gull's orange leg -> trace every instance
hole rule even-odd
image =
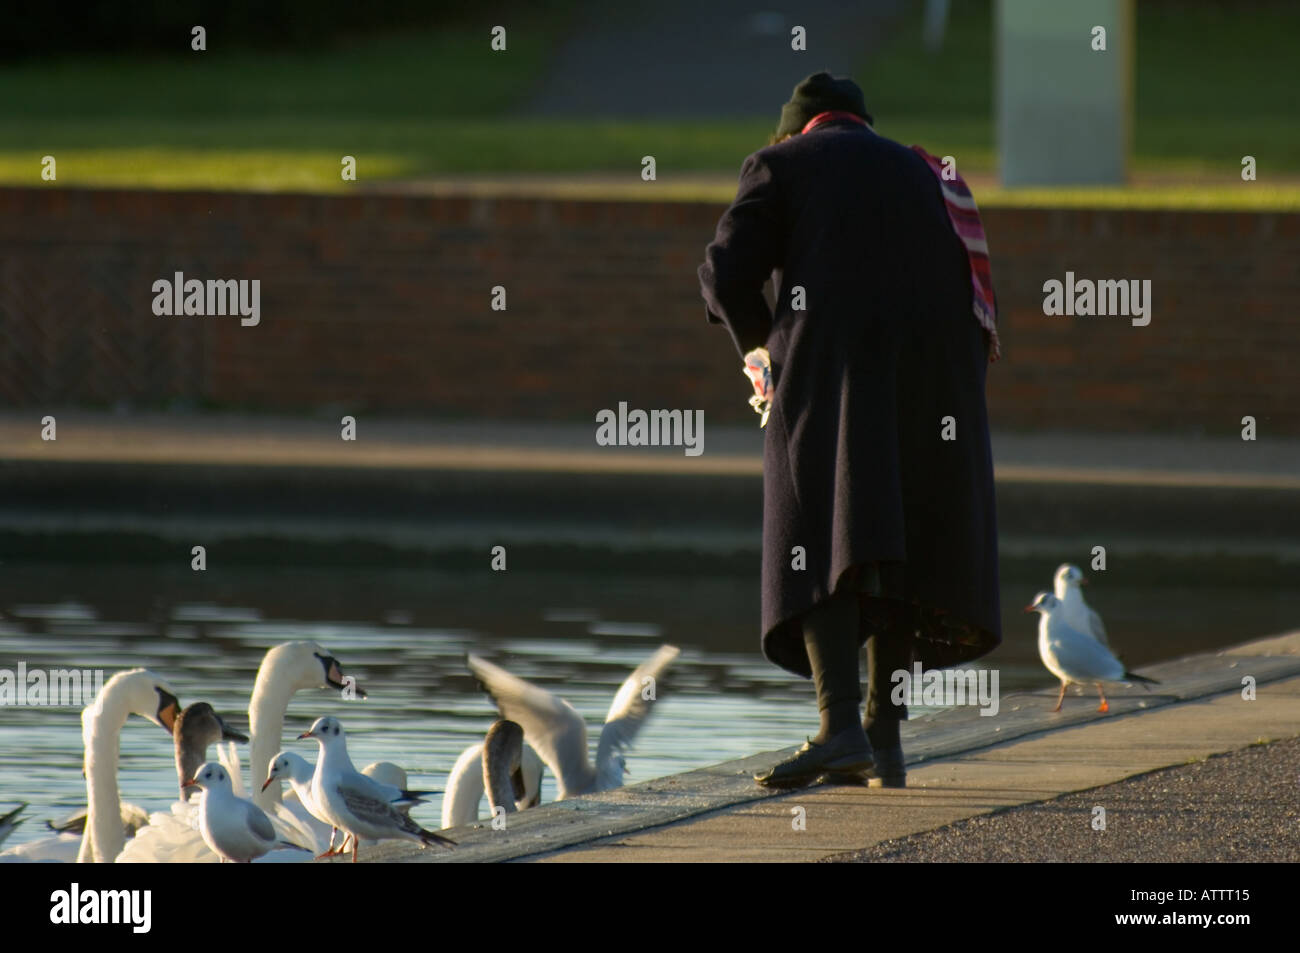
[[[334,840],[339,831],[337,827],[332,828],[328,850],[315,858],[317,860],[323,859],[346,851],[347,835],[338,849],[334,847]]]
[[[1104,694],[1102,686],[1100,682],[1096,682],[1096,686],[1098,689],[1100,697],[1100,705],[1097,710],[1104,713],[1109,712],[1109,706]]]
[[[1060,712],[1063,703],[1063,700],[1067,685],[1066,681],[1062,681],[1057,703],[1055,708],[1052,709],[1052,712]]]

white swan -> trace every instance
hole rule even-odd
[[[345,677],[337,660],[315,641],[295,641],[276,646],[267,652],[259,669],[249,707],[250,733],[250,777],[255,787],[266,777],[271,760],[281,748],[284,720],[291,697],[297,691],[328,687],[355,692],[357,698],[366,698],[364,690]],[[253,801],[263,808],[280,799],[279,785],[255,791]]]
[[[205,761],[208,747],[221,740],[248,741],[246,737],[230,728],[207,702],[196,702],[177,715],[172,725],[178,784],[182,800],[189,798],[183,782]],[[77,859],[89,814],[89,808],[83,808],[56,824],[46,823],[56,836],[32,842],[14,853],[33,860],[71,862]],[[123,850],[130,846],[130,841],[149,823],[150,815],[137,805],[121,803],[120,808],[125,844]]]
[[[105,685],[94,703],[82,711],[84,764],[88,796],[88,819],[77,857],[78,862],[110,862],[121,853],[125,840],[121,822],[121,807],[117,778],[120,749],[120,732],[130,714],[141,715],[171,733],[180,708],[177,696],[161,678],[147,669],[137,669],[115,674]]]
[[[329,687],[355,692],[357,697],[365,697],[365,692],[345,677],[339,662],[316,641],[298,641],[279,644],[266,652],[257,674],[249,708],[252,801],[268,815],[282,838],[312,850],[322,849],[316,828],[292,805],[282,805],[280,786],[264,784],[274,753],[279,750],[285,715],[291,698],[297,691]],[[123,862],[215,862],[219,859],[202,839],[199,829],[197,806],[183,800],[172,804],[170,810],[152,813],[149,826],[138,833],[119,858]],[[233,746],[220,748],[219,761],[229,773],[236,796],[245,796],[241,763]],[[263,860],[280,860],[282,851],[274,851]]]
[[[121,849],[126,837],[122,820],[123,813],[117,779],[121,730],[131,714],[140,715],[170,732],[179,710],[176,695],[167,682],[153,672],[140,668],[117,673],[106,682],[93,703],[82,711],[82,731],[84,750],[84,770],[88,799],[88,812],[83,834],[63,833],[26,844],[0,855],[3,861],[110,861]]]
[[[598,743],[595,766],[590,761],[585,721],[570,703],[472,654],[467,657],[468,666],[495,700],[502,718],[517,722],[523,729],[525,737],[558,779],[558,801],[582,794],[621,788],[626,768],[623,753],[632,743],[652,708],[653,692],[647,693],[681,651],[676,647],[664,644],[623,682],[611,705]]]

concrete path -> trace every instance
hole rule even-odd
[[[505,831],[483,824],[451,833],[462,845],[455,851],[426,851],[397,844],[376,847],[367,859],[374,861],[457,862],[516,860],[602,862],[719,861],[807,861],[827,859],[997,811],[1108,785],[1133,776],[1242,749],[1261,742],[1300,736],[1300,630],[1218,652],[1176,660],[1142,670],[1162,682],[1155,693],[1115,692],[1110,715],[1097,713],[1093,702],[1069,697],[1062,713],[1050,713],[1054,692],[1005,698],[999,715],[985,718],[973,709],[952,709],[905,726],[904,744],[909,756],[909,787],[901,790],[827,786],[774,795],[753,785],[748,773],[782,755],[776,752],[593,796],[552,804],[508,817]],[[1263,792],[1248,778],[1238,778],[1237,799],[1270,810],[1273,792]],[[1203,850],[1227,852],[1235,830],[1206,828]],[[1123,801],[1115,799],[1108,825],[1127,824]],[[1162,857],[1161,830],[1151,831],[1150,856]],[[1255,683],[1256,699],[1244,700],[1241,686],[1248,675]],[[1091,831],[1091,803],[1073,820]],[[1171,790],[1166,809],[1180,810],[1179,791]],[[1041,852],[1019,860],[1051,860]],[[1094,792],[1104,808],[1107,794]]]
[[[834,862],[871,862],[978,863],[1017,861],[1135,863],[1294,863],[1300,860],[1300,786],[1296,772],[1300,762],[1300,737],[1214,756],[1190,765],[1159,770],[1105,786],[989,815],[980,815],[935,830],[877,844],[870,848],[827,858]],[[1094,817],[1105,821],[1105,828],[1093,828]]]

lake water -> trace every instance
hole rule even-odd
[[[203,699],[245,730],[249,696],[263,652],[282,641],[313,638],[334,654],[370,695],[366,701],[346,702],[329,690],[299,692],[288,707],[284,746],[315,760],[316,744],[291,740],[322,713],[342,719],[355,763],[390,760],[407,767],[412,788],[441,788],[458,753],[481,738],[495,711],[463,664],[466,651],[482,655],[568,699],[587,718],[593,750],[599,726],[621,681],[662,642],[676,644],[683,653],[658,687],[658,703],[629,758],[630,784],[800,742],[816,725],[812,687],[765,662],[757,648],[757,577],[530,572],[452,574],[380,569],[175,572],[149,567],[7,566],[0,604],[0,668],[69,667],[115,670],[146,665],[170,681],[184,705]],[[1088,592],[1106,618],[1112,642],[1132,667],[1294,628],[1300,613],[1295,596],[1279,590],[1130,587],[1102,578]],[[29,819],[3,846],[10,847],[44,834],[42,822],[84,805],[79,710],[0,708],[0,811],[13,802],[30,801]],[[1005,644],[981,663],[999,668],[1002,694],[1038,691],[1046,708],[1054,702],[1054,681],[1036,658],[1036,618],[1019,612],[1037,589],[1046,588],[1054,565],[1046,565],[1042,580],[1004,580]],[[177,795],[171,741],[158,727],[133,717],[122,732],[121,796],[152,810],[165,808]],[[435,827],[441,806],[436,797],[414,815]],[[549,772],[543,788],[546,801],[556,796]]]

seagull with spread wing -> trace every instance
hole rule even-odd
[[[622,787],[626,768],[624,756],[653,707],[653,693],[647,694],[646,687],[655,684],[681,651],[675,646],[663,645],[623,682],[611,705],[598,741],[595,764],[591,763],[585,721],[569,702],[473,654],[467,656],[468,666],[497,704],[501,716],[523,727],[524,738],[558,779],[558,800]]]

